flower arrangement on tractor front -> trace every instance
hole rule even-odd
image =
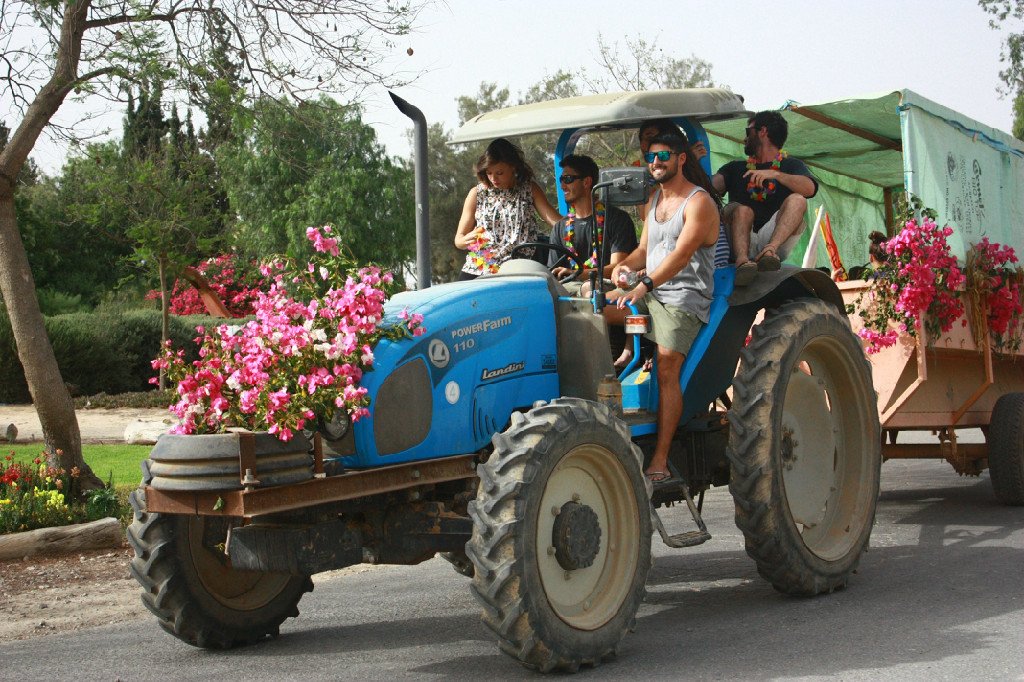
[[[1022,302],[1024,272],[1008,264],[1018,262],[1012,248],[990,243],[986,237],[968,251],[966,266],[962,267],[951,253],[946,238],[954,232],[949,226],[939,228],[927,210],[925,218],[908,220],[902,231],[883,245],[889,260],[866,276],[870,288],[848,307],[848,314],[859,313],[864,325],[858,334],[867,341],[866,352],[872,354],[895,343],[902,333],[917,337],[923,325],[928,339],[932,340],[951,330],[954,324],[964,316],[965,307],[959,291],[966,290],[971,304],[971,317],[975,340],[980,345],[990,334],[996,350],[1020,348],[1020,325],[1024,317]]]
[[[375,345],[381,340],[423,335],[422,316],[402,310],[389,323],[384,320],[384,304],[393,285],[393,276],[374,267],[357,267],[341,255],[339,244],[328,226],[306,230],[316,253],[305,266],[283,257],[263,266],[262,273],[273,281],[268,292],[259,294],[254,305],[256,319],[240,326],[220,325],[213,329],[198,328],[199,360],[186,364],[183,351],[166,348],[153,363],[154,369],[163,369],[176,384],[179,400],[170,408],[182,422],[172,431],[187,434],[224,432],[229,426],[269,432],[286,441],[314,420],[330,421],[337,409],[347,412],[354,421],[368,414],[369,400],[359,382],[364,372],[372,369]]]

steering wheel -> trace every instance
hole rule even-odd
[[[561,257],[549,268],[552,272],[555,268],[564,267],[572,267],[573,271],[558,278],[559,283],[575,281],[583,272],[583,265],[579,257],[563,245],[555,243],[527,242],[516,245],[510,252],[510,259],[523,258],[532,258],[524,253],[528,248],[543,248],[552,250]]]

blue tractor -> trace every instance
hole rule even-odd
[[[428,234],[424,223],[418,233],[420,289],[395,296],[387,310],[422,313],[427,335],[379,344],[373,372],[363,378],[371,399],[370,417],[350,425],[344,418],[323,426],[298,452],[282,452],[280,444],[264,434],[226,434],[220,445],[198,446],[195,436],[163,436],[144,465],[143,485],[132,496],[136,517],[127,534],[136,552],[131,571],[144,588],[143,600],[167,632],[198,647],[226,648],[274,635],[312,584],[309,575],[362,562],[415,564],[441,553],[466,575],[503,652],[543,672],[599,664],[616,650],[644,598],[654,531],[669,547],[686,548],[711,538],[700,514],[705,490],[727,484],[735,500],[736,520],[760,573],[784,594],[813,595],[844,587],[868,544],[878,495],[881,440],[870,371],[858,338],[851,332],[839,292],[824,272],[787,267],[734,290],[732,266],[716,271],[711,321],[701,331],[681,372],[685,409],[669,461],[678,483],[654,491],[642,471],[657,434],[657,374],[639,364],[615,372],[600,300],[574,297],[540,263],[522,258],[476,281],[429,286]],[[456,141],[559,130],[556,163],[586,131],[633,127],[650,116],[672,117],[695,139],[706,141],[700,121],[746,115],[740,97],[722,90],[687,90],[584,97],[493,112],[465,124]],[[642,169],[618,169],[602,180],[610,204],[645,200]],[[688,505],[694,530],[670,534],[657,511],[674,503]],[[417,109],[398,99],[399,106],[417,121],[417,160],[425,157],[425,122]],[[423,206],[425,175],[416,180]]]

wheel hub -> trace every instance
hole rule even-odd
[[[567,571],[586,568],[592,565],[600,550],[601,537],[602,533],[597,513],[589,506],[571,501],[564,504],[555,519],[552,531],[552,544],[555,549],[555,557],[559,565]]]

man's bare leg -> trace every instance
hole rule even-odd
[[[794,235],[799,235],[805,228],[805,215],[807,207],[807,199],[800,194],[791,194],[784,201],[776,216],[775,228],[771,238],[765,249],[771,248],[772,253],[776,253],[785,241]],[[744,256],[748,255],[744,251]]]
[[[668,455],[683,408],[683,397],[679,377],[680,371],[686,355],[659,345],[657,349],[657,367],[659,390],[658,421],[658,433],[655,451],[645,473],[651,475],[662,472],[668,472]]]
[[[730,203],[725,207],[723,216],[732,251],[735,256],[735,263],[737,267],[750,260],[748,255],[754,216],[753,209],[738,203]]]
[[[627,308],[619,309],[614,305],[619,296],[614,292],[608,292],[607,297],[607,303],[602,312],[608,325],[624,326],[625,317],[633,313]],[[617,368],[623,368],[627,366],[632,359],[633,355],[629,336],[619,357],[614,360],[613,365]]]

